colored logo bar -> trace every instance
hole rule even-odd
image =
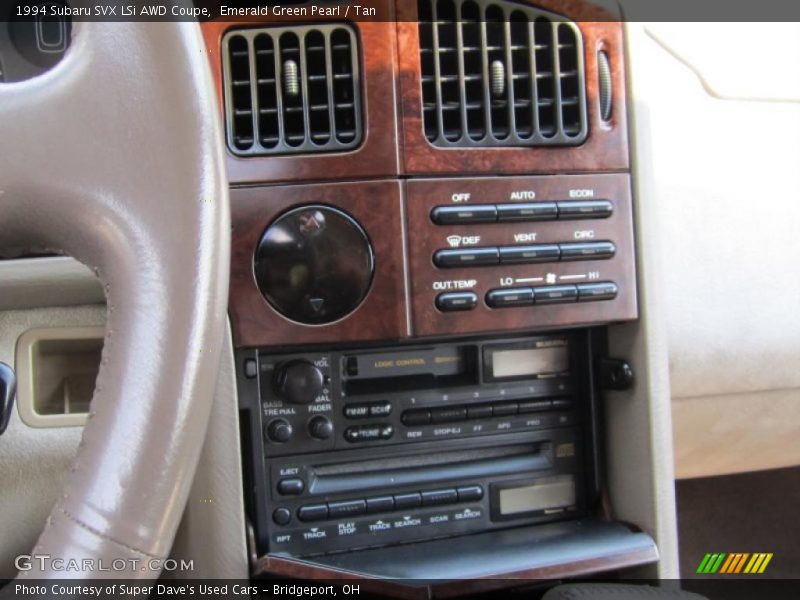
[[[696,573],[701,574],[762,574],[766,569],[773,556],[773,553],[707,553],[704,557],[697,569]]]

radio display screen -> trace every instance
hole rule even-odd
[[[499,349],[492,351],[491,370],[491,376],[495,379],[528,376],[534,376],[568,372],[568,349],[566,345],[552,347],[535,347],[503,350]]]
[[[515,487],[499,490],[499,511],[503,516],[569,507],[576,503],[576,492],[574,478],[570,475],[549,478],[525,487]]]

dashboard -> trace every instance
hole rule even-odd
[[[313,577],[351,576],[394,579],[448,578],[461,580],[491,576],[551,577],[611,570],[654,562],[659,554],[650,536],[613,520],[605,496],[602,390],[626,387],[626,364],[607,360],[607,325],[638,319],[634,218],[628,139],[623,38],[619,16],[591,3],[422,0],[414,3],[374,2],[375,16],[341,21],[307,11],[202,23],[225,127],[233,229],[229,304],[242,432],[246,502],[255,574]],[[462,560],[449,561],[456,543]]]

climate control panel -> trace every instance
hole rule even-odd
[[[637,318],[630,179],[628,174],[605,174],[494,178],[408,180],[406,194],[412,320],[416,334],[420,336],[620,321]]]

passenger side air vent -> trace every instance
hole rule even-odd
[[[562,17],[539,9],[507,2],[480,0],[418,0],[424,132],[430,143],[442,147],[578,145],[587,137],[586,106],[582,38],[578,26]]]
[[[223,64],[228,146],[237,155],[260,155],[340,151],[355,148],[362,140],[359,65],[357,35],[351,27],[344,25],[316,25],[235,30],[223,37]]]

